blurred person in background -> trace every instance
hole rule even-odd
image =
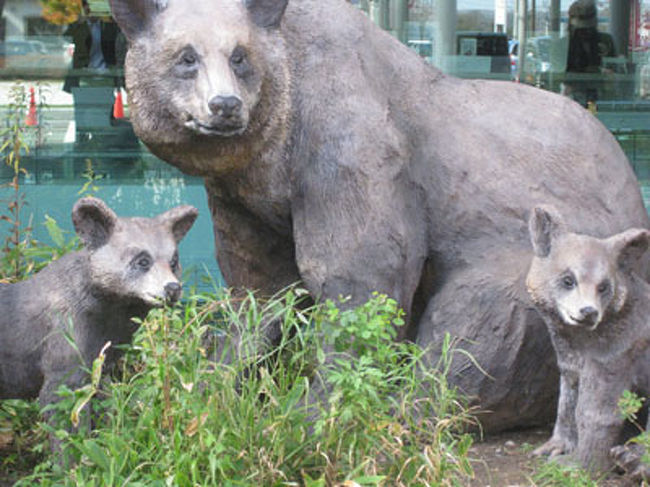
[[[584,106],[589,106],[590,103],[596,103],[603,73],[602,61],[604,57],[616,57],[616,52],[612,35],[598,31],[598,20],[597,9],[594,0],[577,0],[571,4],[568,12],[569,22],[568,48],[565,80],[562,88],[562,92]]]
[[[64,34],[71,39],[75,46],[72,63],[72,70],[66,77],[63,90],[71,94],[72,88],[86,85],[93,86],[109,86],[119,87],[123,85],[122,76],[116,76],[115,69],[123,67],[126,50],[126,42],[125,38],[111,18],[99,18],[92,15],[87,0],[82,0],[82,14],[77,21],[69,25]]]

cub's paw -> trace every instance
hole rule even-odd
[[[636,444],[614,446],[609,452],[616,466],[623,470],[631,479],[637,482],[650,482],[650,465],[642,464],[642,458],[645,452],[644,446]]]
[[[531,455],[538,457],[543,456],[547,456],[550,458],[554,458],[571,452],[573,448],[570,448],[569,442],[563,439],[559,438],[552,438],[533,451]]]

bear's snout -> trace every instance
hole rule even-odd
[[[182,289],[181,285],[177,282],[169,282],[164,286],[165,296],[166,301],[172,304],[177,302],[180,298],[182,293]]]
[[[236,96],[222,96],[218,95],[211,98],[208,103],[210,111],[221,120],[230,122],[235,121],[239,121],[241,117],[242,102],[240,98]]]
[[[592,325],[596,323],[599,315],[599,313],[597,309],[591,306],[587,306],[580,309],[580,322],[588,325]]]

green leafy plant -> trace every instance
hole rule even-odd
[[[636,426],[640,433],[629,440],[632,443],[636,443],[644,447],[645,452],[640,460],[645,464],[650,466],[650,431],[645,430],[637,421],[637,415],[643,406],[646,399],[631,391],[625,390],[618,402],[619,410],[622,417]]]
[[[0,215],[0,220],[9,223],[9,235],[5,240],[2,252],[4,259],[3,278],[11,281],[20,280],[24,270],[24,259],[23,250],[28,244],[28,239],[23,237],[29,234],[30,228],[24,226],[21,217],[21,212],[25,204],[24,195],[20,189],[19,178],[21,174],[26,174],[26,170],[21,165],[21,155],[29,153],[29,147],[26,141],[24,118],[27,104],[27,95],[24,85],[17,83],[11,87],[9,108],[7,119],[7,127],[0,131],[0,139],[3,143],[0,147],[0,155],[12,172],[12,180],[4,186],[11,190],[11,195],[6,204],[7,208],[6,213]]]
[[[423,351],[414,346],[394,342],[394,326],[400,326],[402,315],[395,302],[380,294],[355,309],[333,303],[311,305],[305,291],[291,287],[269,300],[257,299],[253,293],[221,290],[216,294],[192,294],[181,307],[154,310],[141,325],[109,385],[101,387],[98,380],[79,391],[67,391],[55,408],[53,431],[60,438],[69,463],[60,465],[48,458],[17,485],[232,485],[367,485],[390,486],[423,485],[464,485],[472,472],[467,455],[472,439],[462,431],[473,419],[454,389],[449,386],[439,368],[426,367],[422,359]],[[99,419],[93,429],[73,428],[70,414],[82,405],[93,406]],[[270,326],[280,330],[278,342],[271,347],[266,338]],[[446,361],[453,355],[452,340],[447,341]],[[322,396],[316,387],[319,381],[327,386]]]
[[[639,396],[635,393],[628,390],[625,390],[618,402],[619,412],[624,419],[638,425],[637,426],[642,429],[637,423],[637,414],[642,407],[645,400],[646,399]]]
[[[39,427],[40,408],[35,401],[5,400],[0,402],[0,472],[4,472],[6,477],[1,479],[5,481],[9,479],[17,480],[19,476],[30,472],[34,465],[46,459],[46,438],[44,430]]]
[[[6,212],[0,215],[0,220],[8,226],[8,234],[0,251],[0,278],[5,282],[14,282],[25,278],[40,268],[52,259],[57,258],[77,246],[75,242],[64,242],[63,232],[52,218],[46,217],[45,226],[55,245],[51,246],[43,245],[32,238],[32,222],[25,223],[23,215],[26,203],[24,194],[21,190],[20,181],[21,176],[26,176],[27,172],[22,165],[22,157],[29,154],[31,146],[38,146],[42,141],[41,122],[35,127],[27,127],[25,121],[28,102],[28,95],[24,85],[19,82],[11,86],[9,107],[6,128],[0,130],[0,155],[10,170],[11,181],[3,186],[10,191],[6,201]],[[41,102],[40,108],[44,107],[45,90],[38,84],[39,98]]]
[[[94,196],[98,192],[100,188],[98,183],[104,178],[104,175],[98,173],[94,170],[92,160],[87,158],[85,162],[86,166],[84,172],[83,171],[82,176],[85,181],[81,188],[77,194],[81,196]]]

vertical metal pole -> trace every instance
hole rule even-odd
[[[517,37],[519,42],[518,57],[518,76],[519,80],[523,80],[525,71],[526,52],[525,45],[526,47],[527,31],[527,0],[517,0],[517,17],[515,21],[517,28]]]
[[[617,53],[619,55],[627,56],[628,52],[630,17],[631,0],[610,0],[610,27],[609,29],[614,41]]]
[[[404,43],[408,40],[407,35],[406,23],[408,20],[408,9],[407,0],[390,0],[389,8],[390,10],[390,28],[394,31],[395,35],[400,41]]]
[[[559,37],[560,25],[561,18],[560,9],[560,0],[551,0],[550,7],[550,30],[553,36],[554,33]]]
[[[440,67],[444,71],[448,71],[450,67],[448,61],[450,56],[456,54],[456,39],[457,17],[457,5],[456,0],[436,0],[437,26],[435,37],[435,45],[436,65]]]
[[[531,8],[530,25],[530,29],[529,31],[531,35],[535,35],[536,31],[536,0],[531,0]]]

